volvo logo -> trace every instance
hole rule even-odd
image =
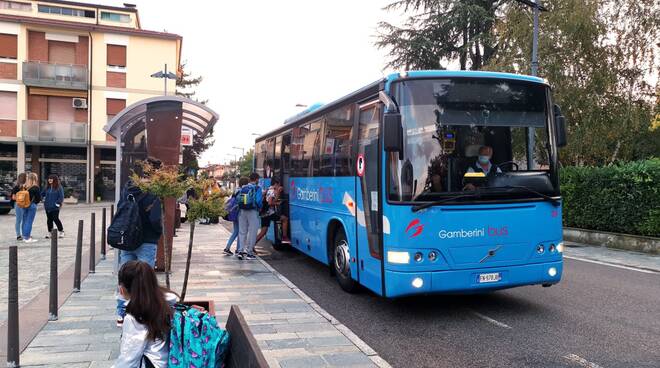
[[[482,263],[484,262],[495,255],[498,250],[503,246],[499,245],[492,249],[488,250],[488,251],[487,255],[483,257],[480,261],[480,263]]]

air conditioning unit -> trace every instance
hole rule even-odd
[[[72,101],[72,107],[76,108],[77,109],[86,109],[87,107],[87,99],[83,98],[73,98]]]

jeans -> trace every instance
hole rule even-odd
[[[36,215],[37,209],[37,205],[33,203],[27,208],[23,209],[22,231],[22,235],[24,239],[31,239],[31,233],[34,220]]]
[[[238,253],[246,253],[252,255],[254,254],[254,250],[257,234],[260,228],[260,218],[257,210],[241,210],[239,213],[239,248]]]
[[[18,206],[18,204],[14,204],[15,214],[15,228],[16,236],[18,237],[22,235],[22,229],[23,217],[24,209]]]
[[[48,211],[46,212],[47,220],[47,228],[49,233],[51,232],[53,228],[53,224],[55,224],[56,225],[59,232],[63,232],[63,226],[59,218],[59,214],[60,212],[59,210],[56,210],[52,211]]]
[[[233,221],[233,230],[225,248],[227,250],[229,250],[234,240],[237,240],[237,248],[236,246],[237,252],[240,248],[240,244],[239,231],[239,221],[237,221],[239,220]]]
[[[119,255],[120,259],[120,267],[129,261],[136,260],[142,261],[148,263],[151,267],[155,267],[155,261],[157,248],[157,244],[151,243],[144,243],[139,247],[132,251],[120,251]],[[123,318],[126,313],[126,309],[127,301],[117,292],[117,305],[116,310],[118,316]]]

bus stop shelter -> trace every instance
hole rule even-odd
[[[117,166],[115,182],[115,198],[119,199],[121,189],[128,180],[135,162],[145,160],[148,156],[158,159],[165,165],[180,165],[180,157],[182,150],[182,132],[189,137],[190,132],[202,138],[207,136],[218,119],[217,113],[201,103],[178,96],[159,96],[142,100],[127,107],[110,120],[103,129],[116,140],[116,158]],[[175,198],[170,198],[165,200],[164,236],[168,237],[171,245],[174,233]],[[162,241],[158,245],[157,262],[157,269],[164,269],[164,256]]]

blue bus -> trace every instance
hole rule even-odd
[[[552,286],[560,281],[563,267],[562,217],[558,172],[558,148],[566,144],[565,121],[560,109],[552,100],[551,89],[545,80],[535,77],[503,73],[468,71],[410,71],[390,75],[331,103],[311,108],[289,119],[280,127],[256,139],[254,166],[266,188],[275,177],[284,185],[282,208],[289,218],[290,246],[329,266],[343,289],[351,293],[360,285],[381,296],[392,297],[431,293],[464,293],[496,290],[526,285]],[[287,245],[281,242],[281,226],[272,225],[268,236],[277,250]]]

